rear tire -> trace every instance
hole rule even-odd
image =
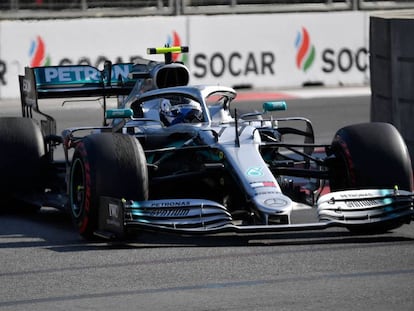
[[[330,183],[331,191],[349,190],[358,189],[392,189],[396,186],[401,190],[412,191],[413,186],[411,160],[407,148],[403,139],[395,127],[388,123],[363,123],[342,128],[337,132],[331,145],[330,152],[335,155],[335,160],[330,170]],[[349,231],[361,233],[382,233],[396,228],[410,221],[410,219],[400,219],[387,223],[348,227]]]
[[[148,178],[145,154],[138,140],[134,136],[118,134],[95,134],[86,137],[78,144],[75,150],[71,166],[69,186],[69,201],[72,217],[80,235],[87,239],[92,239],[99,223],[99,201],[101,196],[105,196],[143,201],[148,199]]]
[[[44,163],[45,147],[44,137],[39,126],[33,119],[18,117],[2,117],[0,120],[0,170],[1,174],[0,185],[0,197],[2,204],[13,205],[19,207],[24,205],[25,209],[29,207],[35,209],[41,208],[41,201],[35,202],[19,201],[25,197],[36,198],[37,193],[42,193],[44,184],[42,173],[45,167]]]

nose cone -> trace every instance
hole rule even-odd
[[[292,200],[288,197],[281,193],[273,193],[270,195],[262,195],[256,196],[253,200],[257,208],[263,215],[265,220],[271,219],[275,217],[284,216],[284,219],[287,219],[286,223],[290,223],[290,217],[293,207]]]

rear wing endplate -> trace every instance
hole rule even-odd
[[[133,63],[125,63],[113,64],[106,62],[103,70],[101,71],[94,67],[86,65],[54,66],[36,67],[32,68],[26,67],[24,76],[19,76],[19,80],[22,108],[29,107],[38,111],[38,99],[103,96],[104,97],[111,96],[126,95],[130,93],[137,79],[132,77],[130,74],[133,68]]]

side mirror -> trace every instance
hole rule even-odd
[[[273,102],[267,102],[263,103],[263,110],[264,112],[279,111],[283,111],[287,110],[287,105],[285,101],[277,101]]]

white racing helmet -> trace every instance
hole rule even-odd
[[[191,100],[187,98],[183,98],[178,101],[172,101],[168,99],[162,99],[160,105],[160,120],[167,126],[182,123],[194,123],[203,121],[203,114],[201,106],[198,102]]]

